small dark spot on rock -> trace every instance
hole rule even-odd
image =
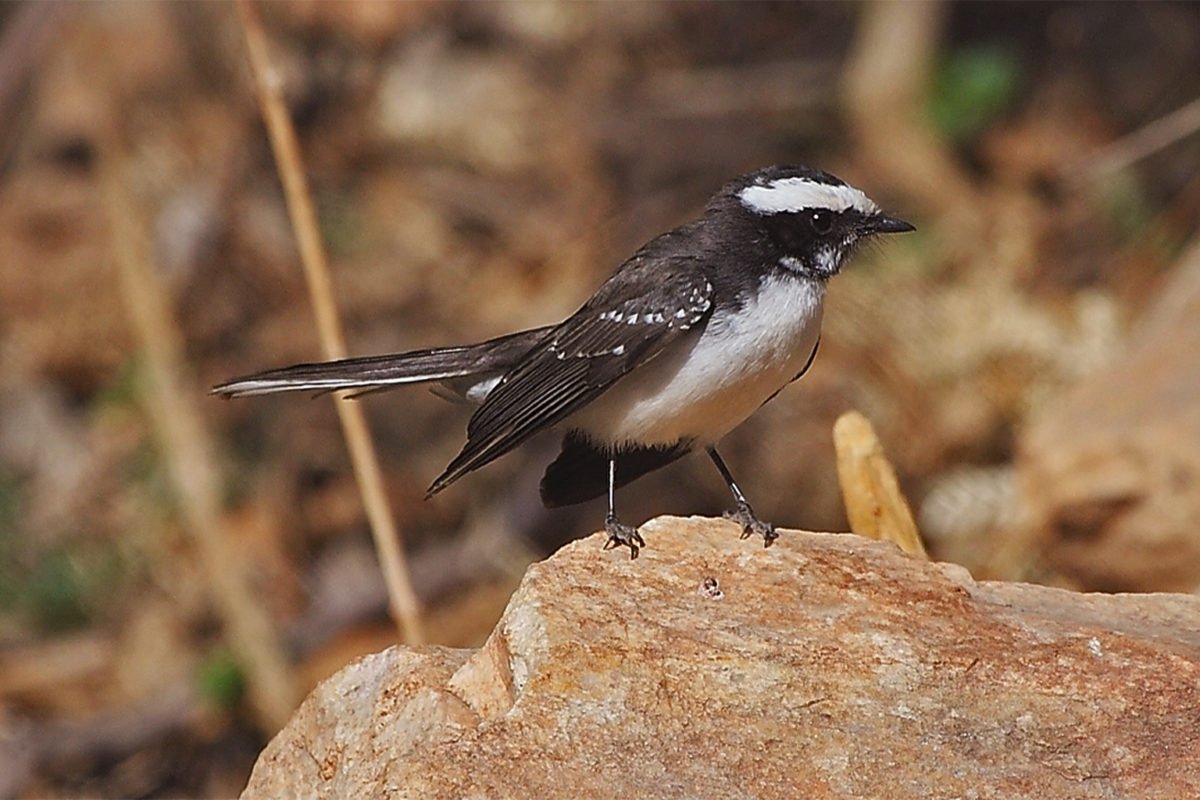
[[[698,591],[699,595],[708,599],[717,600],[724,598],[724,592],[720,589],[718,580],[715,577],[709,576],[702,581]]]

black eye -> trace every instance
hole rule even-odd
[[[832,230],[833,224],[833,214],[826,210],[816,210],[811,213],[810,222],[812,229],[819,235],[823,235],[827,234]]]

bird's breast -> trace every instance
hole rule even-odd
[[[706,326],[687,339],[681,339],[651,361],[633,370],[567,422],[572,427],[582,430],[598,442],[616,444],[669,445],[686,439],[701,444],[713,443],[737,426],[802,371],[819,339],[824,285],[788,275],[768,276],[755,295],[739,309],[727,311],[717,307]]]

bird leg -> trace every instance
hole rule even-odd
[[[759,519],[746,499],[720,455],[712,445],[705,450],[726,482],[735,500],[736,506],[735,510],[725,513],[724,517],[736,522],[742,526],[742,533],[740,538],[745,539],[752,535],[762,536],[765,547],[769,547],[778,536],[773,525]]]
[[[620,523],[615,510],[615,457],[609,457],[608,512],[605,522],[605,530],[609,537],[604,546],[605,550],[621,546],[629,547],[631,560],[637,558],[641,547],[645,547],[645,542],[638,532],[637,528]]]
[[[741,525],[743,530],[740,538],[745,539],[753,535],[761,536],[764,541],[764,547],[769,547],[778,537],[773,524],[762,520],[758,518],[750,505],[744,500],[738,500],[735,510],[725,512],[723,517]]]

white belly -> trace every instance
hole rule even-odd
[[[712,444],[742,422],[802,371],[819,339],[824,286],[787,275],[768,277],[757,296],[733,316],[714,316],[691,345],[680,343],[618,381],[604,394],[565,423],[586,432],[597,442],[612,443],[635,442],[645,445],[669,445],[684,440],[693,440],[699,445]]]

